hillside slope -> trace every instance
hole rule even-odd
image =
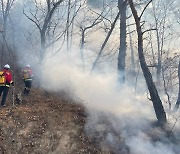
[[[34,87],[31,92],[30,96],[23,96],[23,100],[21,104],[13,106],[12,103],[12,96],[10,91],[6,107],[0,108],[0,154],[26,154],[24,153],[33,154],[121,154],[138,153],[139,149],[137,144],[136,152],[132,151],[126,144],[127,141],[123,138],[120,131],[113,128],[113,123],[109,121],[109,115],[98,113],[99,121],[95,119],[97,115],[91,117],[87,115],[86,108],[82,104],[77,102],[70,97],[68,93],[62,91],[58,93],[51,93]],[[179,153],[179,136],[175,136],[171,133],[167,133],[160,129],[149,129],[144,132],[149,137],[148,141],[150,141],[155,145],[161,141],[162,144],[167,145],[171,144],[173,153]],[[90,117],[92,124],[89,128],[87,124]],[[145,145],[145,151],[148,149]],[[167,137],[163,137],[165,133]],[[141,150],[142,150],[141,145],[139,145]],[[92,123],[96,120],[95,124]]]
[[[0,153],[11,154],[11,153],[15,154],[34,153],[42,154],[49,153],[53,154],[82,153],[101,153],[100,149],[99,149],[85,136],[84,131],[84,126],[86,117],[84,109],[82,105],[75,103],[67,97],[65,93],[62,93],[57,96],[38,89],[33,89],[30,96],[24,96],[22,104],[18,105],[12,106],[10,99],[7,102],[7,107],[1,108],[0,111]]]

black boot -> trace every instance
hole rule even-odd
[[[27,88],[25,88],[23,94],[26,95],[27,95]]]

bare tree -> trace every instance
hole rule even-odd
[[[160,82],[160,78],[162,67],[162,60],[164,44],[165,32],[167,13],[167,6],[166,6],[162,4],[161,4],[162,6],[157,5],[160,7],[161,7],[160,10],[161,11],[163,10],[164,11],[163,16],[160,20],[158,14],[158,12],[156,10],[156,8],[154,3],[152,0],[152,5],[153,15],[155,22],[156,39],[157,41],[157,53],[158,51],[157,58],[157,65],[154,66],[156,66],[157,74],[157,83],[159,86]]]
[[[14,3],[14,0],[0,0],[1,16],[1,23],[0,32],[2,40],[1,45],[0,58],[1,56],[0,64],[1,66],[4,65],[5,61],[7,64],[7,61],[11,61],[12,60],[11,58],[14,57],[13,52],[7,41],[7,27],[8,19],[10,15],[11,9]],[[11,56],[12,54],[12,57]]]
[[[125,81],[125,67],[126,49],[126,14],[127,0],[118,0],[118,6],[119,12],[115,18],[107,35],[101,47],[97,57],[94,62],[91,70],[94,70],[95,66],[96,66],[98,61],[102,54],[103,50],[105,47],[111,35],[116,23],[120,16],[120,45],[118,59],[118,73],[119,81],[122,83],[126,82]]]
[[[38,18],[37,13],[38,10],[35,10],[37,11],[33,14],[34,13],[30,12],[31,16],[28,15],[25,11],[23,12],[26,17],[35,24],[38,29],[40,33],[40,37],[41,45],[40,55],[41,59],[43,59],[46,51],[47,45],[46,46],[47,38],[47,34],[49,25],[50,26],[53,16],[53,15],[55,11],[58,7],[64,0],[60,0],[56,1],[52,0],[46,0],[46,3],[47,9],[45,13],[44,19],[41,18],[43,17],[39,17]],[[38,9],[37,2],[36,3],[36,8]]]
[[[84,52],[85,44],[89,41],[85,38],[90,37],[91,37],[92,34],[98,30],[99,30],[100,24],[103,20],[104,19],[103,14],[105,9],[103,9],[99,14],[99,11],[97,12],[89,7],[89,6],[86,5],[85,6],[83,2],[82,5],[83,6],[81,10],[79,10],[80,17],[81,20],[74,20],[76,21],[76,25],[79,30],[80,28],[80,33],[78,33],[80,36],[80,53],[82,64],[82,68],[84,71],[85,67]],[[79,16],[77,16],[77,19],[78,19]]]
[[[1,0],[0,2],[1,6],[2,16],[2,22],[3,26],[2,29],[1,29],[4,35],[5,36],[6,36],[7,22],[10,12],[12,5],[13,7],[14,0]]]
[[[100,50],[97,57],[96,58],[91,69],[92,72],[95,68],[99,59],[100,58],[105,47],[113,31],[115,27],[115,25],[119,17],[120,13],[119,11],[113,22],[111,25],[111,27],[102,45],[101,46]]]
[[[101,22],[102,22],[102,19],[98,19],[102,16],[100,14],[92,23],[91,25],[84,27],[80,26],[81,32],[81,40],[80,47],[81,57],[83,69],[84,69],[85,65],[84,58],[84,51],[83,53],[84,49],[85,39],[85,34],[87,30],[92,28]]]
[[[132,0],[128,0],[132,13],[133,14],[136,25],[136,27],[138,38],[138,53],[141,67],[144,75],[149,92],[151,97],[151,101],[152,101],[155,112],[157,118],[159,123],[163,125],[164,124],[165,124],[167,120],[166,118],[166,114],[163,107],[162,102],[160,98],[157,90],[152,78],[152,76],[150,72],[146,62],[145,59],[143,51],[143,34],[140,21],[141,21],[141,18],[144,12],[148,6],[152,1],[153,0],[150,0],[146,6],[144,8],[139,17],[136,10],[136,9]]]

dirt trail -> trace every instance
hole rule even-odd
[[[60,96],[56,96],[37,89],[33,89],[30,96],[23,97],[23,103],[14,107],[7,100],[7,107],[0,109],[0,154],[23,154],[27,153],[40,154],[44,154],[48,153],[53,154],[70,154],[83,153],[81,154],[90,153],[101,153],[99,149],[85,136],[84,131],[84,126],[86,118],[85,112],[83,106],[73,102],[72,100],[67,98],[65,94],[61,94]]]

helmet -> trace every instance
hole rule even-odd
[[[4,68],[9,69],[10,69],[10,67],[7,63],[4,67]]]
[[[25,66],[30,68],[30,65],[27,65]]]

